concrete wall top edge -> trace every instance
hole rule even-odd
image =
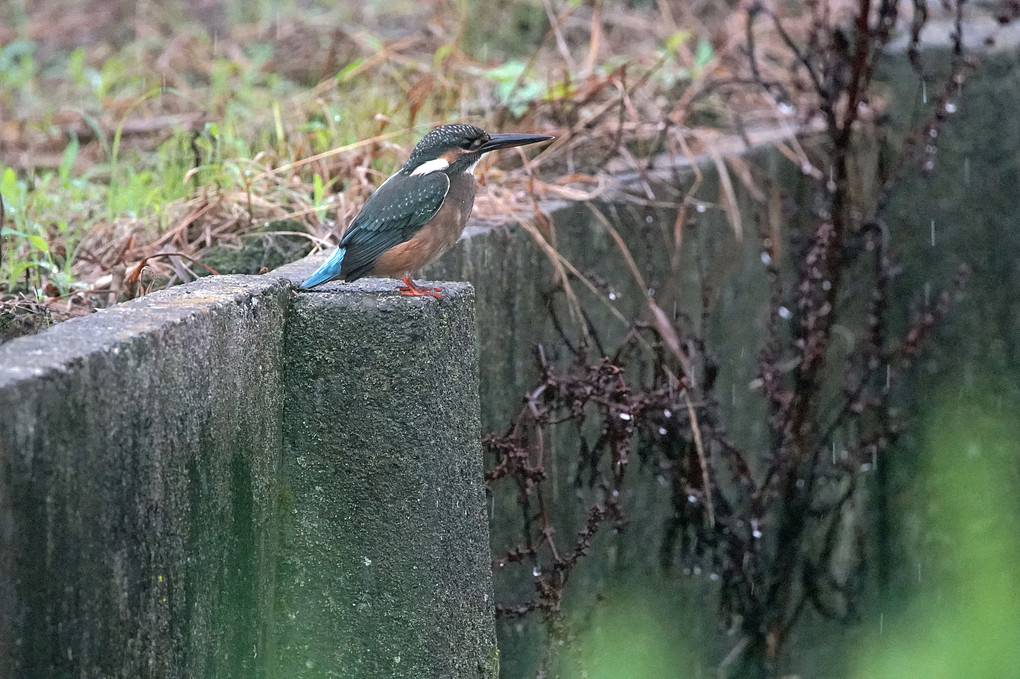
[[[116,352],[138,338],[203,315],[216,314],[239,305],[257,306],[261,298],[283,294],[289,289],[287,280],[277,276],[214,276],[150,294],[90,315],[60,323],[39,334],[18,338],[0,346],[0,390],[26,379],[34,379],[52,371],[60,371],[92,354],[99,352]]]
[[[262,297],[288,294],[319,265],[329,250],[303,258],[263,276],[231,275],[205,277],[193,282],[153,293],[92,314],[60,323],[38,334],[17,338],[0,346],[0,389],[5,389],[27,379],[36,379],[53,371],[61,371],[95,353],[118,352],[131,342],[170,326],[241,305],[257,306]],[[324,292],[391,293],[397,299],[396,281],[368,278],[352,283],[330,283],[319,290]],[[463,294],[471,285],[462,283],[444,285],[450,294]]]

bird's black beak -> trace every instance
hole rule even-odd
[[[479,154],[502,149],[531,144],[554,139],[554,137],[546,135],[520,134],[511,134],[495,134],[491,135],[489,140],[482,144],[478,149]]]

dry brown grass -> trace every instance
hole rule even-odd
[[[120,164],[145,163],[177,143],[171,159],[186,166],[184,197],[129,215],[84,205],[78,242],[65,267],[74,283],[70,288],[40,271],[21,288],[8,290],[17,299],[69,298],[80,311],[128,298],[202,273],[201,259],[212,246],[231,245],[270,222],[288,221],[315,246],[331,243],[374,188],[403,160],[422,131],[443,121],[466,120],[499,130],[524,129],[554,134],[558,138],[535,157],[512,153],[481,169],[477,216],[542,219],[535,199],[592,200],[607,191],[616,172],[646,172],[652,157],[686,158],[709,152],[724,179],[723,208],[738,235],[743,229],[733,186],[738,182],[758,193],[746,168],[714,151],[726,134],[748,144],[758,130],[782,125],[790,130],[788,155],[805,168],[811,164],[795,141],[795,131],[813,123],[794,101],[778,101],[773,92],[747,87],[744,13],[717,2],[688,3],[659,0],[652,7],[596,2],[540,2],[548,29],[519,56],[484,56],[485,46],[464,44],[465,18],[450,3],[428,2],[411,15],[397,5],[384,13],[350,5],[316,18],[297,13],[268,20],[231,21],[233,5],[197,0],[159,9],[134,2],[56,2],[33,2],[19,31],[0,31],[0,43],[18,37],[36,41],[40,60],[85,46],[85,65],[96,70],[118,62],[124,76],[158,88],[147,94],[112,84],[107,95],[81,106],[65,106],[75,86],[57,72],[36,85],[37,97],[20,97],[15,115],[0,122],[0,160],[26,177],[60,165],[70,137],[80,144],[72,173],[116,185],[120,175],[111,177],[111,144],[119,144]],[[777,57],[761,60],[761,76],[799,92],[787,64]],[[755,44],[783,48],[775,25],[760,21],[752,28]],[[258,42],[272,46],[264,60],[248,47]],[[279,93],[259,94],[272,82],[285,83]],[[235,121],[216,138],[209,127]],[[233,139],[236,150],[208,151]],[[650,187],[637,200],[659,201]],[[308,128],[326,119],[326,135]],[[666,197],[690,207],[690,195]],[[237,114],[238,101],[254,109]],[[516,71],[497,73],[509,63]]]

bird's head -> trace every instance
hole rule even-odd
[[[470,172],[473,167],[484,154],[495,150],[534,143],[554,139],[550,136],[526,134],[489,134],[479,128],[465,124],[448,124],[434,129],[424,136],[415,147],[410,157],[403,167],[402,172],[411,175],[423,175],[438,171],[442,171],[451,174],[465,171]]]

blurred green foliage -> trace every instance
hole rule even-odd
[[[617,592],[593,608],[590,614],[575,623],[578,633],[576,641],[562,659],[562,666],[556,675],[567,679],[660,679],[664,677],[694,676],[685,670],[691,666],[690,657],[676,619],[662,619],[663,609],[649,598],[651,593],[631,590]]]
[[[1013,679],[1020,676],[1020,451],[1017,425],[1020,419],[1018,404],[1003,404],[1000,395],[962,396],[956,387],[946,393],[928,419],[926,447],[931,456],[923,485],[935,534],[939,537],[933,546],[936,572],[921,577],[917,599],[879,625],[871,644],[861,651],[856,676],[862,679],[923,677],[927,679]]]

